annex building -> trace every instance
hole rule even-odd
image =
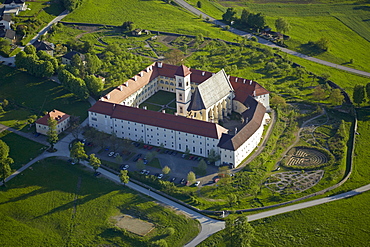
[[[135,141],[142,141],[147,144],[163,147],[181,152],[188,150],[191,154],[206,157],[212,149],[220,156],[220,163],[227,163],[237,166],[256,148],[262,137],[263,127],[269,119],[267,112],[269,108],[269,92],[255,81],[229,76],[223,70],[213,73],[189,68],[183,65],[178,66],[157,62],[152,64],[127,81],[104,96],[89,109],[89,126],[107,133],[114,133],[121,138],[125,138]],[[176,113],[172,114],[147,110],[138,107],[142,103],[160,90],[176,93]],[[227,120],[232,112],[240,113],[241,119],[238,128],[227,129],[218,124]]]

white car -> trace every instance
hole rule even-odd
[[[197,187],[200,185],[200,181],[196,181],[194,185]]]
[[[163,174],[158,174],[157,178],[160,179],[164,178],[163,177]]]
[[[115,159],[119,154],[120,153],[115,153],[114,156]]]
[[[115,153],[116,152],[111,152],[107,155],[110,157],[112,157]]]

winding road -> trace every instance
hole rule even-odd
[[[370,77],[370,73],[340,65],[323,60],[316,58],[285,48],[283,48],[267,40],[257,36],[255,36],[258,40],[258,42],[262,44],[273,48],[277,48],[284,52],[294,56],[298,57],[314,62],[331,67],[342,70],[352,73],[367,77]],[[208,17],[211,22],[222,27],[227,26],[223,22],[219,21],[212,17],[206,14],[189,4],[183,0],[172,0],[182,7],[186,9],[192,13],[198,16],[202,16],[203,19]],[[252,37],[254,35],[231,27],[228,31],[240,36]]]

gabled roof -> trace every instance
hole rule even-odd
[[[5,38],[7,38],[13,40],[15,39],[15,31],[11,30],[12,29],[7,29],[5,33]]]
[[[111,116],[113,118],[120,119],[157,127],[203,136],[216,139],[219,139],[223,133],[227,133],[227,129],[224,128],[217,124],[179,116],[137,108],[100,101],[97,101],[89,110],[89,111]]]
[[[3,20],[9,22],[13,19],[12,18],[11,15],[8,15],[7,14],[3,15],[1,18],[0,16],[0,21]]]
[[[84,55],[80,53],[75,51],[70,51],[72,52],[69,52],[62,56],[62,58],[66,58],[66,59],[70,60],[74,57],[73,56],[77,54],[78,55],[81,57],[81,60],[85,60],[85,55]]]
[[[231,91],[233,91],[232,85],[230,83],[224,70],[221,70],[202,83],[198,85],[195,91],[198,91],[193,94],[192,102],[189,106],[188,110],[195,110],[206,109],[210,107],[216,103],[221,99],[230,94]]]
[[[36,121],[36,123],[48,126],[48,120],[50,117],[56,119],[58,124],[62,122],[70,117],[71,116],[65,113],[54,109],[54,110],[48,113],[44,116]]]
[[[54,44],[53,44],[49,42],[37,40],[33,43],[33,47],[34,45],[37,51],[39,50],[43,50],[46,51],[54,50]]]
[[[249,95],[245,102],[247,107],[249,107],[249,109],[242,113],[243,119],[245,120],[245,124],[236,135],[223,134],[219,142],[218,147],[229,150],[235,151],[253,135],[258,129],[262,124],[262,123],[266,109],[261,103],[257,101]]]
[[[184,65],[180,65],[176,71],[175,74],[176,75],[180,76],[185,77],[190,74],[192,73],[189,68]]]
[[[268,91],[259,84],[256,82],[251,80],[247,80],[242,78],[230,76],[229,80],[231,84],[234,89],[235,97],[234,99],[240,101],[238,102],[244,103],[248,96],[258,96],[266,94],[269,94],[269,91]]]

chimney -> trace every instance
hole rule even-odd
[[[162,68],[162,64],[163,66],[162,62],[158,62],[158,66],[157,64],[158,68]]]
[[[121,84],[119,87],[120,92],[121,91],[123,91],[123,86]]]
[[[109,101],[110,98],[110,95],[108,94],[107,93],[106,97]]]
[[[249,84],[252,85],[252,80],[250,80]]]
[[[173,114],[176,116],[178,116],[178,113],[176,112]]]
[[[237,76],[235,79],[235,82],[239,81],[238,80]]]
[[[136,74],[133,78],[134,81],[137,81],[137,77]]]
[[[113,110],[115,108],[115,104],[113,104],[112,108],[113,106]]]
[[[206,75],[205,74],[204,70],[202,73],[202,76]]]
[[[165,108],[164,110],[163,108],[162,113],[166,113]]]
[[[236,135],[238,131],[237,127],[235,127],[235,135]]]
[[[105,101],[104,97],[102,97],[101,96],[100,101]]]
[[[140,73],[140,77],[143,77],[144,73],[142,70]]]
[[[255,89],[253,92],[253,95],[255,98],[256,94]]]
[[[127,88],[129,84],[127,80],[124,84]]]
[[[244,85],[246,83],[246,79],[244,79],[243,81]]]
[[[143,109],[146,110],[147,110],[147,106],[143,106]]]

